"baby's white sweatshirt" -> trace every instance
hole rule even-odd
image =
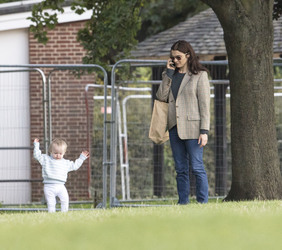
[[[34,150],[33,154],[35,159],[40,163],[42,167],[42,171],[43,183],[48,184],[53,184],[60,183],[65,184],[67,177],[68,172],[73,171],[74,171],[80,168],[83,163],[87,158],[82,153],[79,158],[75,160],[75,162],[69,160],[63,159],[65,158],[58,160],[54,159],[53,157],[46,154],[42,154],[40,148],[39,149],[40,145],[39,142],[34,142]]]

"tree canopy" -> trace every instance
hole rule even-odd
[[[171,27],[200,11],[207,8],[203,1],[191,0],[181,1],[183,0],[129,0],[131,1],[119,0],[112,1],[106,0],[83,0],[79,1],[66,1],[71,5],[74,12],[79,15],[83,13],[87,10],[93,10],[91,19],[87,22],[86,27],[78,32],[78,39],[88,53],[83,59],[83,63],[90,63],[106,65],[112,64],[123,57],[128,57],[130,52],[138,42],[143,40],[148,37]],[[54,29],[58,23],[57,14],[64,12],[63,6],[67,5],[65,0],[46,0],[34,5],[30,19],[33,23],[31,26],[31,30],[38,41],[46,44],[48,40],[48,30]],[[273,18],[278,19],[282,12],[282,0],[275,0],[273,8]],[[46,11],[50,9],[54,11],[51,13]],[[7,0],[2,0],[2,2],[12,2]]]
[[[79,15],[83,13],[87,10],[93,10],[91,19],[87,22],[86,27],[78,32],[78,39],[88,53],[83,59],[83,63],[90,63],[106,65],[112,64],[123,57],[128,57],[129,53],[137,43],[147,37],[169,28],[186,19],[189,14],[192,15],[208,7],[200,1],[190,0],[185,1],[177,0],[130,0],[132,1],[118,0],[113,1],[105,0],[83,0],[79,1],[71,1],[71,7],[73,11]],[[33,23],[30,28],[37,40],[42,43],[47,43],[48,39],[48,30],[54,29],[58,23],[57,14],[65,12],[63,8],[65,0],[46,0],[33,6],[32,17],[29,18]],[[52,13],[48,12],[48,8],[54,11]]]

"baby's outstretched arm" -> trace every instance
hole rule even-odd
[[[82,151],[82,153],[81,153],[79,158],[74,161],[76,162],[70,161],[69,162],[69,171],[74,171],[80,168],[83,163],[83,161],[87,159],[89,156],[89,152],[87,151]]]
[[[89,153],[88,151],[82,151],[82,153],[81,154],[85,156],[87,158],[88,158],[90,154]]]
[[[36,138],[34,140],[34,150],[33,155],[36,160],[38,160],[38,161],[41,165],[43,164],[43,160],[40,148],[39,147],[39,140],[40,139]]]

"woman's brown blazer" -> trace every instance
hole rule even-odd
[[[158,90],[156,95],[158,100],[170,103],[169,104],[168,119],[168,127],[170,130],[173,126],[177,125],[178,134],[181,139],[198,139],[200,134],[200,129],[206,130],[210,130],[210,86],[207,71],[200,71],[197,75],[186,73],[181,83],[178,94],[176,100],[174,98],[170,87],[173,80],[167,76],[166,72],[163,72],[163,79]]]

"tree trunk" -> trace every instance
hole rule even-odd
[[[230,74],[231,106],[231,136],[232,158],[232,182],[231,189],[225,200],[229,200],[278,199],[282,199],[281,186],[281,180],[275,124],[274,102],[273,63],[273,29],[272,16],[273,0],[202,0],[211,6],[218,17],[224,31],[224,38],[228,56]]]

